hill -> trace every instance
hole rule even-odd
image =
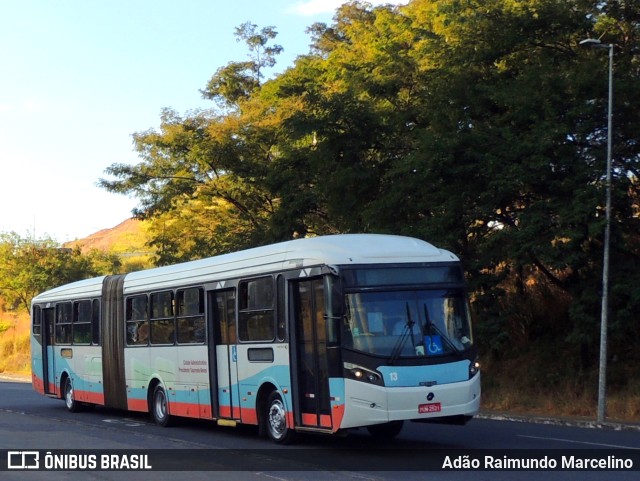
[[[62,247],[73,248],[79,247],[83,253],[95,250],[116,254],[124,257],[143,256],[150,256],[152,252],[147,245],[149,238],[147,231],[148,227],[146,222],[131,218],[114,227],[103,229],[84,238],[64,243]]]
[[[155,252],[147,245],[150,239],[148,222],[130,218],[114,227],[103,229],[85,238],[64,243],[62,247],[71,248],[79,247],[83,255],[92,251],[99,251],[118,256],[121,260],[122,272],[126,272],[153,267],[152,257]]]

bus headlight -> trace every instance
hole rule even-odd
[[[478,357],[475,360],[470,363],[469,368],[469,379],[470,379],[477,374],[480,370],[481,365]]]
[[[374,384],[382,384],[382,377],[376,372],[363,367],[348,362],[344,362],[344,371],[345,377],[357,380]]]

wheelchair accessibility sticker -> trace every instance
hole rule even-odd
[[[424,336],[424,342],[427,355],[437,355],[443,353],[442,340],[440,335],[434,335],[430,336]]]

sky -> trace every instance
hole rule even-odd
[[[0,233],[15,232],[25,238],[52,238],[60,243],[85,237],[102,229],[114,227],[128,218],[138,202],[135,198],[109,193],[96,185],[107,167],[115,163],[137,164],[141,160],[133,150],[132,133],[159,128],[161,111],[168,107],[181,114],[214,106],[199,94],[216,70],[229,62],[247,59],[246,45],[235,40],[234,28],[248,21],[261,27],[274,25],[279,34],[275,42],[285,47],[273,72],[282,71],[293,63],[297,56],[308,53],[310,40],[305,30],[316,21],[330,24],[340,0],[236,0],[229,2],[205,0],[0,0]],[[409,0],[370,1],[371,4],[405,3]]]

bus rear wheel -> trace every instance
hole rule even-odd
[[[171,417],[168,408],[168,401],[166,392],[162,385],[158,384],[154,389],[152,396],[150,409],[152,418],[157,425],[164,427],[171,425]]]
[[[287,426],[287,414],[284,403],[281,396],[277,391],[273,391],[269,396],[266,406],[267,406],[264,420],[269,438],[274,442],[278,444],[288,444],[294,441],[295,435],[295,431]]]

